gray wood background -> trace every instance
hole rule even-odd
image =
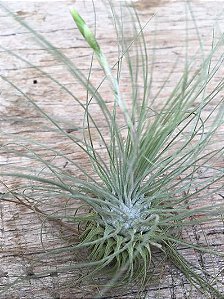
[[[92,298],[97,289],[95,285],[86,285],[81,281],[75,284],[80,271],[57,273],[57,268],[63,265],[69,265],[75,258],[72,254],[46,258],[40,262],[39,257],[45,248],[52,248],[66,244],[66,239],[73,240],[73,232],[66,227],[61,227],[59,223],[45,223],[43,218],[21,205],[0,200],[0,286],[10,283],[20,275],[25,273],[29,279],[24,280],[15,288],[0,297],[9,299],[22,298],[26,299],[35,298],[52,299]],[[183,66],[186,35],[186,26],[188,26],[189,44],[189,55],[193,55],[199,43],[194,23],[186,12],[185,0],[139,0],[134,3],[143,24],[154,14],[157,14],[146,29],[147,45],[150,52],[155,46],[155,90],[160,87],[178,56],[179,62],[171,81],[161,94],[161,102],[167,96],[181,74]],[[91,52],[76,29],[69,13],[69,7],[75,4],[86,21],[93,29],[94,17],[91,1],[67,1],[30,1],[3,1],[10,9],[48,39],[65,54],[87,75],[90,66]],[[54,116],[59,122],[64,121],[68,132],[81,136],[79,130],[83,115],[82,111],[63,90],[33,68],[0,48],[0,72],[20,88],[48,113]],[[17,91],[13,90],[6,82],[0,81],[0,112],[1,144],[8,142],[16,136],[19,139],[32,138],[51,147],[62,151],[71,158],[85,166],[86,161],[80,152],[70,144],[65,144],[64,140]],[[33,40],[32,36],[1,8],[0,11],[0,45],[24,57],[56,78],[83,100],[86,95],[83,89],[60,63],[42,47]],[[160,283],[149,283],[144,294],[148,299],[160,298],[167,299],[197,298],[202,299],[206,297],[190,287],[185,278],[175,269],[167,263],[164,267]],[[201,35],[205,53],[211,48],[213,26],[220,32],[224,31],[224,26],[222,10],[224,9],[223,1],[191,0],[191,7]],[[95,1],[97,16],[97,37],[111,64],[115,64],[117,57],[117,50],[115,34],[107,10],[101,1]],[[189,231],[187,237],[196,242],[204,238],[218,250],[224,251],[224,223],[220,221],[210,226]],[[219,273],[219,278],[223,279],[223,260],[182,248],[183,252],[190,261],[213,273]],[[36,167],[35,162],[25,158],[9,154],[1,148],[0,162]],[[134,298],[139,296],[137,287],[115,289],[109,298]],[[99,83],[103,73],[94,60],[92,80],[95,84]],[[58,166],[67,168],[71,173],[76,173],[71,165],[66,163],[65,159],[61,158],[57,160]],[[18,179],[8,181],[9,186],[15,188],[22,182]],[[97,108],[94,108],[100,125],[104,131],[103,122]],[[42,149],[41,153],[49,159],[55,159],[54,155]],[[45,211],[55,211],[56,206],[45,203]],[[223,130],[216,135],[219,142],[223,142]],[[222,198],[215,193],[211,200],[218,202]],[[51,274],[34,275],[53,268]],[[217,76],[218,81],[224,73],[222,70]],[[44,231],[41,244],[41,229],[44,225]],[[107,89],[106,85],[101,88],[106,95]],[[18,146],[18,150],[23,153],[25,149]],[[223,161],[218,161],[220,167],[223,167]],[[211,110],[215,103],[211,103]]]

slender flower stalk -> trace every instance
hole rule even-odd
[[[113,76],[112,71],[107,61],[106,57],[102,51],[94,35],[89,28],[83,19],[79,14],[75,8],[71,8],[71,14],[80,32],[89,45],[93,50],[106,76],[109,80],[111,84],[114,96],[115,96],[115,102],[119,105],[123,112],[126,119],[126,121],[129,127],[133,130],[133,125],[127,109],[126,103],[121,99],[121,95],[119,90],[119,86],[117,81],[115,77]]]

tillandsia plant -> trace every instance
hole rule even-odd
[[[46,149],[46,146],[33,141],[31,147],[24,142],[21,146],[27,151],[27,156],[44,166],[38,174],[28,170],[19,168],[9,171],[7,165],[1,165],[1,180],[6,190],[2,196],[2,200],[18,200],[41,214],[38,202],[35,198],[35,192],[49,198],[62,197],[81,204],[71,216],[56,217],[62,223],[68,223],[78,230],[79,236],[78,241],[68,248],[63,248],[54,252],[73,251],[87,249],[90,253],[88,259],[82,263],[74,263],[73,268],[88,266],[92,268],[91,275],[102,270],[109,271],[111,281],[101,295],[118,282],[146,281],[154,260],[154,254],[158,251],[185,275],[189,282],[201,291],[207,297],[224,298],[218,277],[208,280],[188,262],[178,249],[180,245],[205,253],[215,254],[223,258],[224,254],[207,246],[193,243],[183,237],[182,232],[192,226],[212,222],[220,218],[223,212],[223,203],[207,203],[203,198],[209,196],[209,188],[213,186],[212,193],[221,193],[224,174],[223,168],[215,166],[215,162],[223,156],[223,144],[218,143],[215,149],[210,149],[209,145],[215,142],[215,137],[224,122],[224,110],[222,92],[224,85],[224,78],[213,87],[212,82],[219,70],[223,65],[224,53],[218,54],[223,47],[224,35],[214,41],[209,54],[203,57],[200,67],[195,67],[196,58],[186,59],[183,73],[175,87],[164,103],[159,103],[160,95],[170,78],[166,79],[154,96],[152,92],[153,80],[153,60],[151,68],[144,30],[135,11],[128,8],[126,12],[132,20],[133,39],[125,40],[122,21],[118,16],[115,9],[110,3],[111,10],[119,43],[120,57],[115,67],[110,66],[94,34],[76,10],[71,8],[71,14],[80,32],[94,53],[104,73],[106,79],[109,83],[113,99],[112,106],[107,105],[106,97],[100,91],[100,86],[96,87],[90,81],[68,58],[41,35],[1,4],[4,9],[35,37],[35,40],[59,61],[65,65],[70,73],[83,85],[88,94],[87,101],[83,102],[58,80],[18,54],[5,49],[9,54],[26,63],[51,80],[72,97],[84,110],[83,133],[82,138],[77,138],[70,134],[55,120],[36,104],[34,100],[9,79],[1,74],[1,78],[11,86],[66,138],[80,148],[91,163],[92,171],[88,172],[82,165],[65,157],[82,175],[83,179],[67,172],[31,149],[33,145]],[[125,95],[121,93],[122,67],[127,68],[131,84],[130,100],[125,100]],[[96,117],[90,108],[92,102],[97,103],[108,130],[104,131],[99,127]],[[8,177],[25,179],[29,184],[20,186],[16,191],[10,189],[4,181]],[[103,146],[99,149],[96,145],[92,133],[93,128]],[[32,185],[32,198],[28,198],[23,190],[28,189]],[[3,146],[15,154],[17,150],[10,144]],[[199,175],[200,171],[208,173],[203,179]],[[59,157],[63,156],[61,152],[52,150]],[[117,68],[117,75],[114,74],[113,68]],[[173,68],[169,76],[173,75]],[[50,219],[55,217],[46,215]]]

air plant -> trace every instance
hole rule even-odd
[[[9,171],[2,168],[1,177],[23,178],[32,184],[32,197],[41,190],[51,198],[61,196],[82,204],[73,215],[61,217],[60,221],[68,223],[78,230],[79,240],[66,250],[81,250],[86,248],[90,254],[86,262],[74,265],[74,267],[88,266],[92,268],[91,275],[102,270],[108,271],[113,285],[119,282],[147,281],[156,250],[178,268],[194,286],[207,296],[213,295],[217,298],[223,298],[221,291],[203,277],[182,255],[178,247],[183,245],[200,252],[215,254],[223,257],[223,252],[216,251],[207,246],[192,243],[182,236],[182,232],[192,226],[212,222],[223,214],[223,206],[219,203],[205,204],[204,195],[208,196],[208,188],[215,185],[212,192],[217,194],[224,176],[223,169],[216,167],[214,162],[223,155],[223,144],[210,151],[209,145],[215,140],[216,133],[224,122],[223,98],[220,96],[224,86],[224,79],[220,80],[215,87],[210,88],[213,79],[223,63],[224,54],[213,60],[218,51],[223,45],[223,35],[213,45],[209,54],[204,58],[199,67],[195,68],[196,57],[186,61],[183,73],[172,92],[164,103],[159,102],[160,94],[168,81],[169,77],[156,94],[152,95],[153,75],[153,67],[149,68],[149,58],[144,30],[140,23],[137,13],[128,8],[133,24],[133,39],[128,43],[122,32],[123,27],[112,5],[111,7],[121,51],[118,62],[112,69],[95,36],[74,7],[71,14],[80,32],[94,53],[99,63],[110,86],[113,103],[112,107],[108,106],[105,97],[100,91],[100,85],[96,88],[84,74],[61,52],[42,36],[23,21],[8,11],[21,25],[34,35],[36,41],[67,67],[68,71],[83,85],[88,94],[86,104],[77,98],[70,90],[56,79],[17,54],[5,49],[5,51],[30,65],[57,84],[66,92],[82,107],[84,112],[83,137],[77,138],[70,134],[58,123],[42,109],[23,91],[4,75],[0,77],[18,92],[48,121],[65,137],[81,149],[91,163],[92,171],[89,172],[79,164],[66,158],[84,177],[76,177],[48,161],[38,153],[22,145],[28,151],[28,156],[44,166],[44,170],[36,175],[28,169]],[[121,81],[120,76],[123,66],[128,68],[130,79],[130,98],[127,102],[121,91]],[[99,128],[96,117],[90,108],[93,101],[97,103],[108,130],[103,131]],[[3,199],[18,198],[20,193],[8,189],[4,194]],[[102,145],[99,150],[96,145],[92,136],[93,127]],[[200,171],[210,174],[202,179],[198,175]],[[37,204],[30,204],[31,208],[41,213]],[[58,157],[63,155],[59,152],[52,150]],[[113,72],[117,66],[117,77]],[[16,152],[11,146],[9,150]],[[174,72],[172,68],[170,75]]]

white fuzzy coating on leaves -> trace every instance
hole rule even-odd
[[[151,203],[144,202],[144,196],[141,196],[138,200],[134,201],[136,203],[130,203],[129,205],[124,203],[120,203],[119,209],[115,209],[111,208],[110,211],[112,216],[104,217],[104,222],[109,225],[115,228],[121,227],[121,234],[128,235],[130,231],[140,233],[146,232],[151,230],[151,227],[155,227],[155,222],[158,222],[159,216],[150,210]]]

